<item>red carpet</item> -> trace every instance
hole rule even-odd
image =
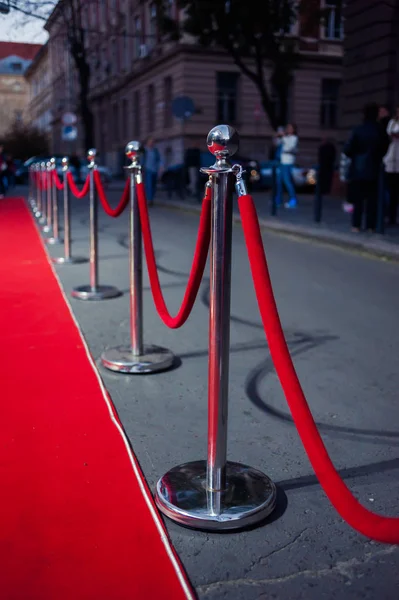
[[[64,299],[30,214],[22,199],[0,200],[0,407],[0,480],[1,484],[0,541],[0,599],[7,600],[177,600],[193,597],[179,562],[172,550],[136,461],[130,450],[79,330]]]

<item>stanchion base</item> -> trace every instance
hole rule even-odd
[[[110,349],[104,352],[101,356],[101,362],[103,366],[110,370],[126,374],[136,374],[151,373],[165,370],[171,367],[174,361],[174,355],[170,350],[160,347],[152,345],[145,345],[143,349],[143,354],[139,355],[134,355],[131,349],[122,347]]]
[[[63,239],[62,241],[58,236],[57,238],[53,237],[51,237],[46,239],[46,243],[47,243],[51,245],[59,245],[63,243]]]
[[[43,233],[51,233],[52,229],[50,226],[46,225],[45,224],[42,228]]]
[[[76,264],[85,263],[89,260],[88,259],[81,257],[54,257],[56,258],[52,258],[52,262],[56,264]]]
[[[80,286],[74,289],[71,293],[72,297],[82,300],[92,301],[115,298],[121,295],[123,293],[113,286],[101,285],[93,289],[90,285],[83,285],[85,286]]]
[[[209,530],[228,530],[244,528],[264,520],[275,508],[277,491],[275,485],[265,474],[251,467],[237,463],[228,462],[226,470],[227,487],[225,492],[211,492],[206,489],[206,477],[207,465],[206,461],[196,461],[177,466],[169,471],[158,481],[155,500],[158,507],[163,514],[182,525],[196,529]]]

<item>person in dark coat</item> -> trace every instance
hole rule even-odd
[[[351,159],[350,172],[350,178],[353,183],[353,197],[354,209],[352,215],[352,231],[359,232],[362,225],[363,212],[366,212],[366,228],[372,232],[376,230],[378,195],[378,184],[381,167],[382,159],[386,152],[386,138],[378,121],[378,105],[373,103],[365,106],[364,111],[364,123],[354,128],[350,137],[344,148],[344,154]]]
[[[330,140],[324,137],[318,151],[319,178],[319,182],[321,194],[330,194],[332,185],[336,159],[336,149],[334,143]]]

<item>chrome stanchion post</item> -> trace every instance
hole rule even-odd
[[[122,294],[118,289],[112,286],[104,285],[99,285],[98,280],[98,208],[97,195],[95,187],[94,174],[96,167],[96,157],[97,151],[91,148],[88,152],[90,187],[89,186],[90,208],[90,284],[77,287],[72,292],[72,297],[82,300],[102,300],[116,297]]]
[[[142,150],[139,142],[133,141],[126,146],[126,156],[131,160],[131,164],[127,167],[130,180],[130,251],[129,255],[130,279],[130,347],[120,347],[107,350],[102,354],[101,359],[102,365],[113,371],[135,374],[152,373],[170,368],[174,361],[174,355],[170,350],[156,346],[143,344],[143,312],[142,289],[142,240],[140,216],[136,188],[136,182],[142,182],[142,170],[139,160]]]
[[[189,527],[208,530],[222,530],[243,528],[265,519],[274,509],[276,500],[276,487],[266,475],[250,466],[226,461],[227,440],[230,297],[232,216],[232,195],[235,172],[239,170],[237,192],[242,195],[245,187],[241,177],[242,169],[230,166],[227,159],[238,150],[239,140],[237,132],[227,125],[220,125],[210,131],[207,141],[208,148],[217,160],[211,168],[201,170],[210,175],[212,183],[211,283],[210,291],[209,345],[208,390],[208,460],[186,463],[173,468],[158,481],[156,493],[156,503],[160,510],[171,519]]]
[[[59,236],[59,228],[58,205],[58,191],[53,178],[56,170],[56,160],[53,156],[50,161],[50,180],[51,184],[50,188],[52,192],[52,204],[53,226],[53,233],[51,237],[47,239],[47,243],[53,245],[58,245],[62,243],[62,241]]]
[[[52,168],[50,160],[45,165],[46,186],[47,198],[47,203],[45,200],[46,206],[46,223],[42,229],[44,233],[51,233],[53,225],[52,220],[52,193],[51,176],[52,178],[51,171]]]
[[[64,256],[52,258],[52,261],[57,264],[73,264],[87,262],[87,259],[80,257],[71,257],[71,237],[70,208],[69,187],[68,189],[67,175],[69,168],[69,159],[65,156],[62,160],[63,179],[64,185],[63,192],[64,214]]]
[[[41,217],[39,221],[40,225],[46,226],[47,222],[47,213],[46,196],[46,192],[44,188],[44,184],[43,184],[46,171],[46,162],[41,162],[38,169],[39,177],[39,182],[41,205]],[[43,231],[43,226],[42,229]]]

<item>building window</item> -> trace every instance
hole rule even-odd
[[[339,98],[340,80],[336,79],[323,79],[321,83],[321,95],[320,118],[320,126],[327,129],[334,129],[338,128],[338,108]]]
[[[11,63],[11,69],[15,72],[22,72],[22,63],[18,62],[13,62],[15,63]]]
[[[291,86],[289,85],[284,94],[282,99],[276,88],[272,84],[270,94],[270,99],[273,105],[274,109],[275,116],[279,126],[284,126],[287,124],[290,117],[291,105]]]
[[[147,99],[148,122],[148,132],[153,132],[155,123],[155,111],[154,98],[154,84],[153,86],[152,84],[148,86]]]
[[[149,9],[149,28],[148,45],[151,49],[155,45],[156,41],[157,31],[157,12],[156,3],[151,3]]]
[[[167,17],[172,19],[174,16],[174,0],[166,0],[165,13]]]
[[[127,70],[128,68],[129,49],[128,44],[128,39],[127,32],[126,29],[123,33],[122,44],[122,66],[123,70]]]
[[[100,0],[100,6],[99,10],[100,14],[100,23],[101,25],[105,25],[106,23],[106,0]]]
[[[139,59],[140,55],[140,51],[142,40],[142,26],[140,17],[136,17],[134,20],[134,49],[135,47],[134,53],[134,57]]]
[[[230,72],[219,72],[217,75],[217,122],[224,122],[230,124],[234,124],[237,119],[237,102],[238,90],[239,74]]]
[[[325,0],[324,25],[324,39],[343,40],[343,28],[342,5],[342,0]]]
[[[173,82],[172,77],[169,76],[164,79],[164,127],[166,128],[171,127],[173,123],[172,106]]]
[[[134,112],[134,136],[138,139],[140,139],[141,133],[141,121],[140,98],[140,92],[136,91],[134,94],[133,108]]]

